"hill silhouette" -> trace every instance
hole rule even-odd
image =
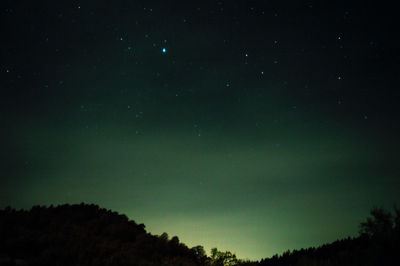
[[[170,239],[164,234],[159,237],[147,233],[143,224],[137,224],[123,215],[101,208],[96,205],[66,205],[45,207],[35,206],[29,211],[18,211],[8,208],[0,212],[0,241],[0,265],[11,265],[15,264],[28,265],[199,265],[198,258],[195,253],[179,241],[177,237]]]
[[[28,210],[16,210],[9,207],[0,211],[0,265],[137,265],[160,265],[213,266],[240,266],[311,265],[398,265],[399,243],[399,210],[395,209],[396,217],[392,216],[390,212],[377,208],[371,211],[371,216],[365,222],[360,225],[360,236],[356,238],[348,238],[318,247],[285,252],[280,256],[276,255],[260,261],[244,261],[236,258],[235,254],[228,251],[223,252],[214,247],[211,251],[211,255],[207,256],[202,246],[197,246],[190,248],[180,242],[177,236],[170,238],[167,233],[157,236],[146,232],[145,225],[139,224],[123,215],[99,207],[93,204],[83,204],[73,205],[66,204],[55,207],[35,206]]]
[[[371,217],[368,217],[366,222],[360,223],[360,235],[355,238],[350,238],[335,241],[332,243],[323,245],[317,248],[310,248],[285,252],[281,256],[275,255],[271,258],[260,260],[259,266],[286,266],[290,265],[303,266],[312,266],[316,265],[327,266],[353,266],[357,265],[362,266],[380,266],[399,265],[400,243],[400,210],[394,207],[395,217],[389,212],[381,208],[374,208],[371,212]]]

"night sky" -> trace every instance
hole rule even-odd
[[[0,207],[29,208],[33,205],[87,202],[117,211],[146,226],[150,233],[176,235],[188,246],[203,245],[208,252],[212,247],[233,252],[240,258],[259,259],[288,250],[315,246],[349,236],[357,236],[359,223],[365,219],[373,206],[391,207],[396,202],[400,205],[399,124],[400,39],[395,17],[395,7],[375,1],[273,1],[113,1],[109,0],[73,1],[1,1],[0,20],[0,120],[1,126]]]

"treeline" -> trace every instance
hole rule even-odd
[[[395,208],[394,215],[384,209],[376,208],[371,211],[371,217],[361,224],[359,237],[340,240],[319,247],[290,251],[259,261],[245,261],[238,259],[235,255],[228,251],[223,252],[214,247],[209,257],[202,246],[197,246],[190,248],[180,242],[177,236],[170,238],[166,232],[159,236],[147,233],[143,224],[138,224],[123,215],[101,208],[96,205],[83,204],[77,205],[62,205],[55,207],[34,206],[29,210],[16,210],[9,207],[0,211],[0,266],[11,265],[53,265],[57,266],[70,265],[82,266],[99,265],[172,266],[274,266],[305,266],[322,265],[326,266],[349,265],[399,265],[398,258],[400,251],[400,211]]]
[[[202,246],[198,246],[191,248],[180,242],[177,236],[170,238],[167,233],[157,236],[147,233],[143,224],[138,224],[125,216],[102,208],[96,205],[83,204],[77,205],[62,205],[55,207],[34,206],[29,210],[16,210],[9,207],[0,211],[0,265],[46,265],[59,266],[68,265],[81,266],[99,265],[104,266],[113,265],[170,266],[174,265],[197,266],[208,265],[212,266],[233,265],[250,265],[236,258],[234,254],[213,249],[212,256],[208,257]]]
[[[382,208],[376,208],[372,209],[370,218],[360,224],[359,236],[355,238],[349,238],[341,240],[315,248],[311,248],[284,252],[281,256],[275,255],[271,258],[261,260],[259,263],[260,266],[352,266],[383,266],[400,265],[399,255],[400,253],[400,210],[394,207],[394,215],[390,212]]]

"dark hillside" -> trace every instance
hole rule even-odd
[[[390,266],[399,265],[400,243],[400,212],[395,207],[395,216],[383,209],[378,208],[371,210],[371,216],[360,225],[360,236],[336,241],[317,248],[312,247],[305,249],[290,251],[257,262],[245,261],[236,258],[236,255],[228,251],[223,252],[214,247],[209,258],[201,245],[189,249],[186,245],[180,242],[178,237],[169,238],[167,233],[157,236],[147,233],[143,224],[138,224],[123,215],[96,206],[83,204],[77,205],[67,205],[45,207],[37,206],[28,211],[9,208],[0,211],[0,266],[11,265],[94,265],[144,265],[149,266],[156,265],[167,266],[171,265],[200,266],[315,266]]]
[[[357,266],[380,266],[399,265],[400,243],[399,225],[400,219],[399,210],[395,207],[395,217],[389,212],[380,208],[376,208],[371,211],[371,217],[367,218],[366,222],[361,223],[360,228],[360,236],[356,238],[348,238],[330,243],[317,248],[311,248],[284,252],[281,256],[276,255],[271,258],[260,260],[260,266],[308,266],[312,265],[331,266]]]
[[[91,205],[79,204],[81,205],[68,205],[44,207],[37,206],[28,211],[19,211],[9,208],[0,211],[0,265],[12,265],[16,264],[25,265],[200,265],[195,252],[180,242],[178,238],[174,237],[170,240],[164,236],[160,237],[154,236],[146,232],[143,224],[137,224],[123,215]]]

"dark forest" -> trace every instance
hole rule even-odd
[[[256,261],[242,260],[229,251],[221,251],[214,247],[208,256],[202,245],[195,246],[191,248],[180,242],[178,236],[169,237],[167,232],[157,236],[146,232],[144,224],[138,224],[124,215],[105,209],[93,204],[89,205],[82,203],[78,205],[60,205],[55,207],[35,206],[28,211],[24,210],[18,210],[8,207],[0,211],[0,265],[112,265],[147,265],[228,266],[242,266],[247,265],[260,266],[319,265],[323,266],[338,265],[397,265],[400,240],[400,210],[394,207],[394,214],[382,208],[374,208],[371,212],[371,216],[360,224],[360,233],[359,237],[342,239],[319,247],[310,247],[299,250],[287,251],[282,254]]]

